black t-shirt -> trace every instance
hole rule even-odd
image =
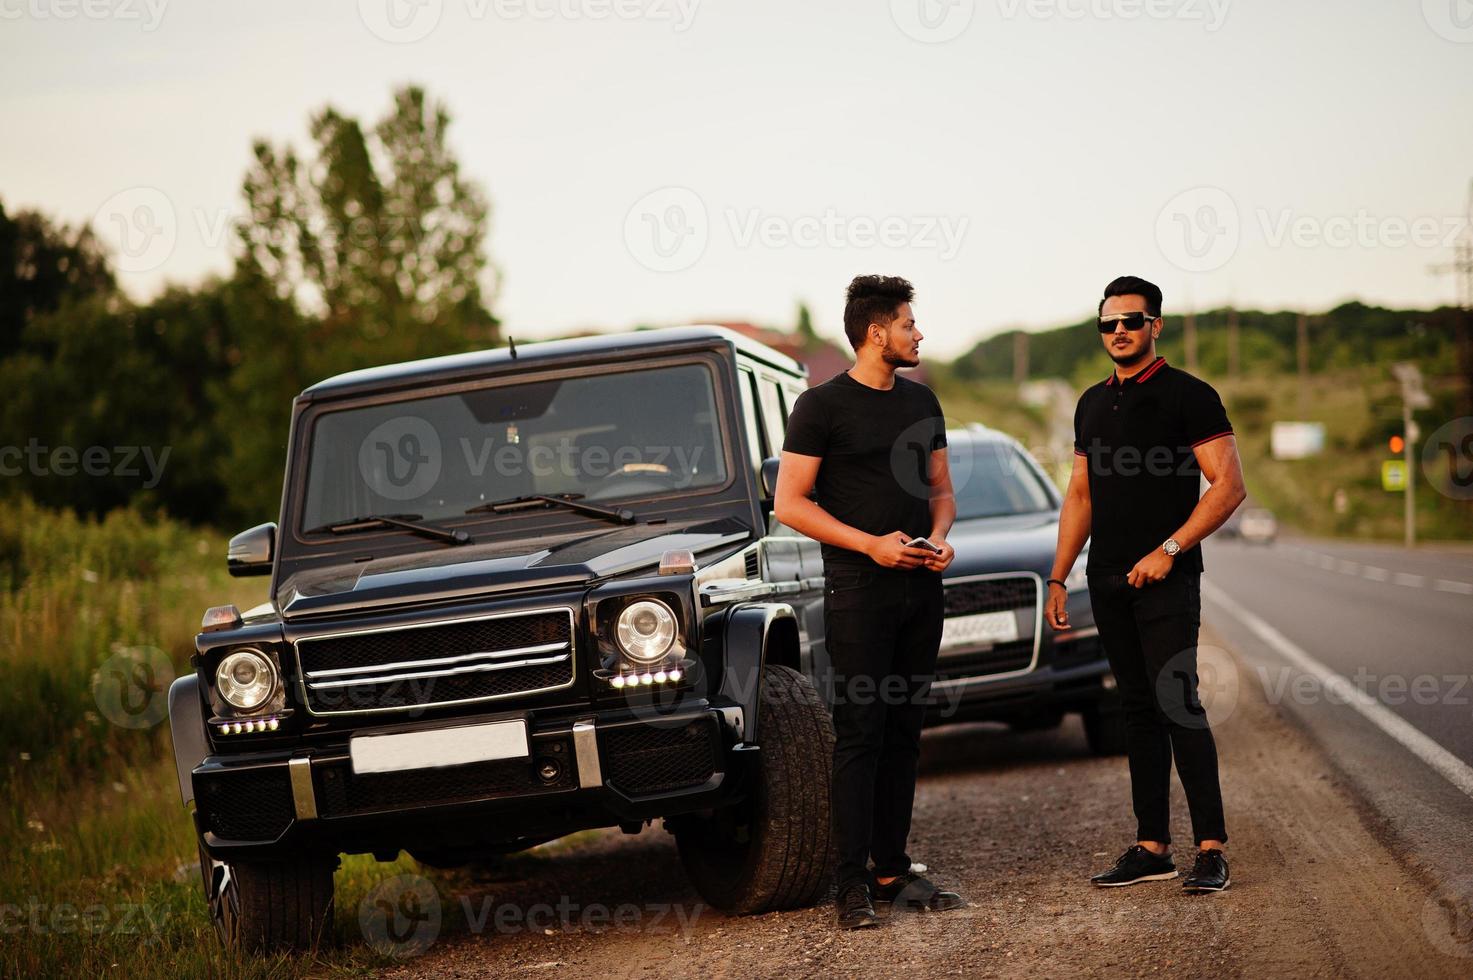
[[[1134,565],[1176,532],[1189,517],[1200,498],[1202,474],[1193,449],[1234,432],[1220,398],[1209,384],[1158,359],[1123,384],[1114,375],[1086,390],[1078,402],[1074,421],[1076,454],[1087,458],[1092,514],[1091,541],[1086,573],[1128,573]],[[1200,572],[1204,568],[1200,546],[1179,552],[1173,567]]]
[[[800,394],[788,420],[783,451],[822,458],[815,486],[817,503],[841,522],[879,536],[901,530],[912,537],[928,535],[932,527],[927,466],[931,453],[946,446],[945,422],[938,400],[927,386],[897,375],[890,390],[874,389],[855,380],[845,372]],[[824,543],[821,548],[825,565],[874,565],[872,559],[861,553]]]

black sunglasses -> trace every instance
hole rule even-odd
[[[1148,323],[1160,318],[1140,312],[1125,313],[1108,315],[1099,317],[1097,325],[1101,334],[1109,334],[1114,332],[1117,323],[1122,325],[1128,330],[1133,332],[1141,329]]]

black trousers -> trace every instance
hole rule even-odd
[[[868,880],[870,858],[878,878],[906,873],[912,862],[906,851],[916,784],[921,732],[941,637],[944,610],[941,574],[930,571],[900,571],[875,565],[871,568],[828,567],[825,577],[825,638],[832,668],[833,717],[836,736],[832,776],[832,806],[838,858],[837,880],[841,889],[854,880]]]
[[[1094,618],[1121,695],[1138,840],[1169,842],[1169,789],[1173,756],[1187,798],[1195,840],[1227,840],[1219,782],[1216,746],[1197,693],[1197,643],[1200,624],[1200,572],[1175,569],[1161,582],[1136,589],[1120,574],[1090,575],[1088,582]]]

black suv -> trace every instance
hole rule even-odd
[[[193,804],[205,893],[219,934],[232,948],[308,948],[331,935],[333,873],[340,853],[370,853],[387,861],[403,850],[434,867],[527,848],[581,829],[619,825],[630,832],[662,817],[701,896],[715,907],[740,913],[804,906],[822,898],[832,870],[829,811],[830,719],[810,679],[822,669],[822,571],[817,545],[771,520],[771,493],[787,410],[806,384],[803,365],[731,331],[700,327],[555,341],[356,371],[314,385],[295,399],[280,520],[235,536],[226,559],[233,575],[270,575],[270,601],[243,614],[230,605],[206,612],[191,675],[174,682],[168,702],[181,792]]]

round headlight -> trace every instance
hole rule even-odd
[[[618,644],[625,655],[631,660],[641,664],[653,664],[665,656],[673,646],[676,634],[676,617],[668,606],[659,600],[640,600],[625,608],[616,621],[616,633]]]
[[[236,708],[243,710],[251,710],[263,704],[275,691],[277,678],[274,666],[268,658],[256,650],[246,649],[229,654],[218,665],[216,677],[217,689],[224,700]]]

